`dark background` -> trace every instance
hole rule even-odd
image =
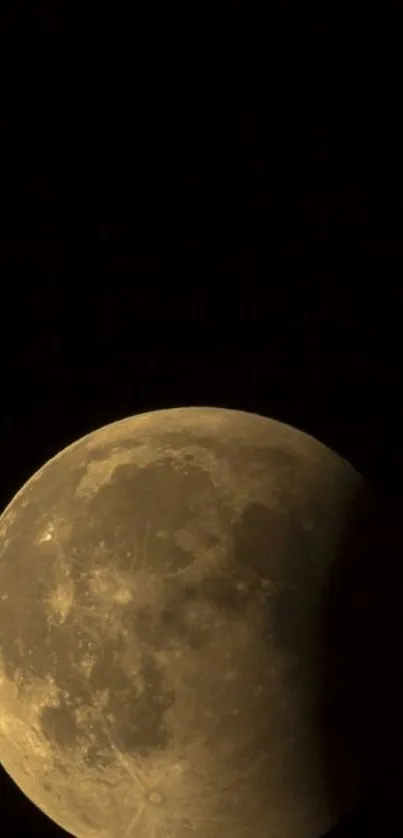
[[[403,458],[401,380],[402,319],[401,264],[402,187],[400,153],[401,51],[399,47],[400,19],[368,12],[358,20],[296,18],[289,8],[268,18],[251,12],[247,21],[236,4],[216,14],[139,12],[133,22],[98,12],[90,17],[61,4],[55,12],[46,4],[29,12],[10,12],[4,28],[7,63],[2,197],[6,212],[3,234],[0,305],[2,354],[0,427],[1,503],[3,507],[36,469],[68,443],[99,426],[137,412],[179,405],[217,405],[254,411],[290,423],[315,436],[351,461],[400,515]],[[334,837],[388,834],[401,831],[399,770],[388,777],[353,818],[334,832]],[[62,835],[1,772],[0,785],[2,814],[8,835]]]

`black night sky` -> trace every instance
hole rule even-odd
[[[2,509],[33,472],[61,448],[95,428],[137,412],[182,405],[216,405],[258,412],[306,430],[345,457],[370,481],[393,514],[399,556],[403,464],[401,378],[402,321],[401,260],[402,188],[399,116],[401,96],[401,51],[397,36],[400,21],[367,13],[364,20],[295,19],[291,12],[268,16],[231,7],[227,12],[140,13],[131,23],[116,12],[87,15],[62,3],[53,11],[48,4],[8,15],[5,141],[2,190],[4,207],[0,340],[2,345],[0,443]],[[402,766],[398,764],[372,791],[357,813],[330,834],[335,838],[399,833]],[[1,769],[0,797],[6,836],[64,835],[29,802]]]

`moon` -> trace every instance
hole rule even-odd
[[[276,421],[240,411],[200,406],[156,411],[131,417],[94,431],[58,453],[25,484],[0,517],[0,758],[6,771],[28,798],[57,824],[79,838],[318,838],[331,828],[340,814],[326,767],[320,708],[323,673],[323,605],[333,564],[363,489],[363,479],[345,460],[308,435]]]

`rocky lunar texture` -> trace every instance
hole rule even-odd
[[[28,797],[57,823],[80,838],[312,838],[318,838],[332,825],[337,814],[325,762],[321,718],[323,667],[322,613],[332,564],[341,546],[363,481],[345,461],[305,434],[270,420],[240,412],[208,408],[187,408],[143,414],[98,430],[70,446],[41,468],[15,497],[0,519],[0,757],[6,770]]]

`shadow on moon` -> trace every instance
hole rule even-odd
[[[328,787],[336,809],[348,813],[367,804],[371,805],[383,795],[398,768],[403,744],[403,674],[402,670],[403,626],[401,615],[403,580],[401,557],[402,535],[397,515],[384,500],[376,499],[364,490],[359,499],[351,523],[332,566],[322,617],[323,632],[322,637],[323,673],[321,709],[321,736],[325,769],[328,775]]]

